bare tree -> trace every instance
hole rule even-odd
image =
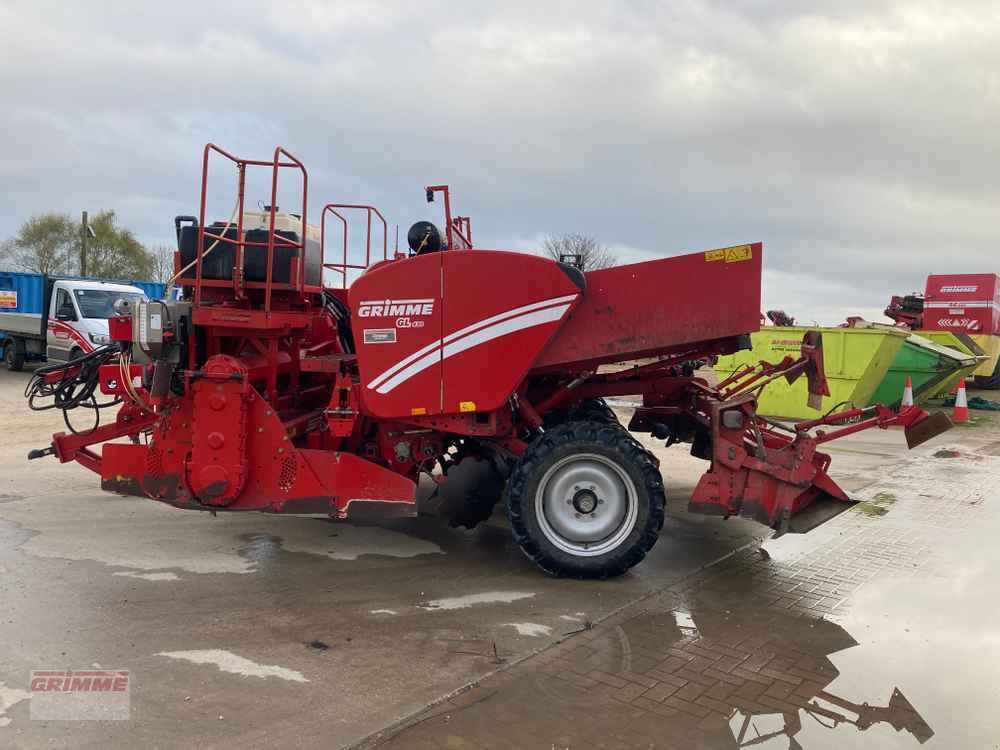
[[[609,267],[615,265],[616,260],[610,249],[601,243],[593,236],[574,233],[549,236],[543,242],[542,248],[545,254],[557,261],[566,256],[579,256],[583,270],[592,270]]]
[[[152,262],[152,273],[151,278],[153,281],[166,282],[173,276],[174,270],[174,249],[171,245],[162,244],[153,246],[149,250]]]

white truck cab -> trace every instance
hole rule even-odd
[[[59,280],[54,282],[50,299],[46,335],[46,355],[48,359],[67,360],[110,342],[108,334],[108,318],[115,316],[114,303],[119,299],[126,299],[133,303],[147,298],[142,290],[134,286],[102,282]]]
[[[85,279],[61,279],[38,274],[14,272],[0,272],[0,345],[5,363],[10,370],[21,370],[26,362],[51,360],[66,361],[88,353],[109,342],[107,319],[116,315],[114,304],[119,298],[134,302],[147,298],[142,288],[133,285]]]

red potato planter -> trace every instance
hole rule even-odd
[[[307,176],[300,162],[280,148],[270,160],[241,160],[210,144],[205,150],[200,217],[179,217],[175,265],[181,300],[139,304],[111,321],[112,344],[68,365],[39,370],[28,390],[34,406],[94,407],[99,397],[121,400],[115,419],[91,430],[56,434],[50,447],[33,453],[81,463],[101,475],[103,487],[191,509],[325,513],[344,519],[362,512],[413,514],[417,479],[426,472],[445,485],[471,463],[483,470],[473,486],[449,488],[443,509],[455,525],[472,526],[488,517],[502,496],[517,543],[543,570],[580,578],[617,575],[644,559],[664,523],[664,487],[656,460],[629,432],[646,432],[669,443],[691,443],[691,452],[710,463],[688,506],[693,512],[751,517],[780,532],[808,530],[850,505],[849,497],[828,477],[829,457],[816,449],[825,441],[872,426],[904,425],[911,446],[949,427],[915,407],[896,413],[882,407],[840,412],[809,423],[784,426],[757,417],[755,392],[775,378],[807,378],[811,395],[826,395],[821,338],[807,334],[800,357],[741,371],[714,387],[695,373],[708,358],[745,348],[759,321],[762,245],[754,243],[587,272],[534,255],[474,248],[469,218],[452,216],[447,187],[428,187],[428,197],[444,194],[444,235],[423,221],[410,230],[412,254],[389,257],[381,213],[369,206],[330,204],[323,208],[319,236],[307,223]],[[206,225],[209,161],[234,165],[240,186],[232,220]],[[245,174],[253,168],[271,171],[271,205],[262,215],[243,212]],[[347,213],[367,218],[364,259],[349,257]],[[276,207],[278,180],[302,184],[300,213],[279,213]],[[643,399],[626,430],[602,400],[627,394]],[[343,255],[332,261],[326,223],[335,218],[343,222]],[[325,289],[324,271],[343,283]],[[646,364],[601,368],[642,359]]]

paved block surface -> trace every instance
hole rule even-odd
[[[900,748],[904,747],[991,748],[1000,743],[1000,717],[986,707],[999,699],[996,606],[1000,592],[992,572],[1000,560],[995,540],[1000,529],[1000,460],[994,456],[996,444],[967,443],[925,448],[892,467],[858,495],[863,503],[810,534],[773,540],[688,577],[594,626],[430,709],[375,742],[382,748],[699,748]]]

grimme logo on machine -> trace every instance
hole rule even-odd
[[[424,327],[424,321],[413,319],[433,315],[434,299],[405,299],[395,300],[364,301],[359,304],[358,316],[362,318],[372,318],[395,317],[395,328],[420,328]]]
[[[979,289],[977,285],[966,286],[960,285],[947,285],[940,288],[940,293],[958,293],[975,292]]]

